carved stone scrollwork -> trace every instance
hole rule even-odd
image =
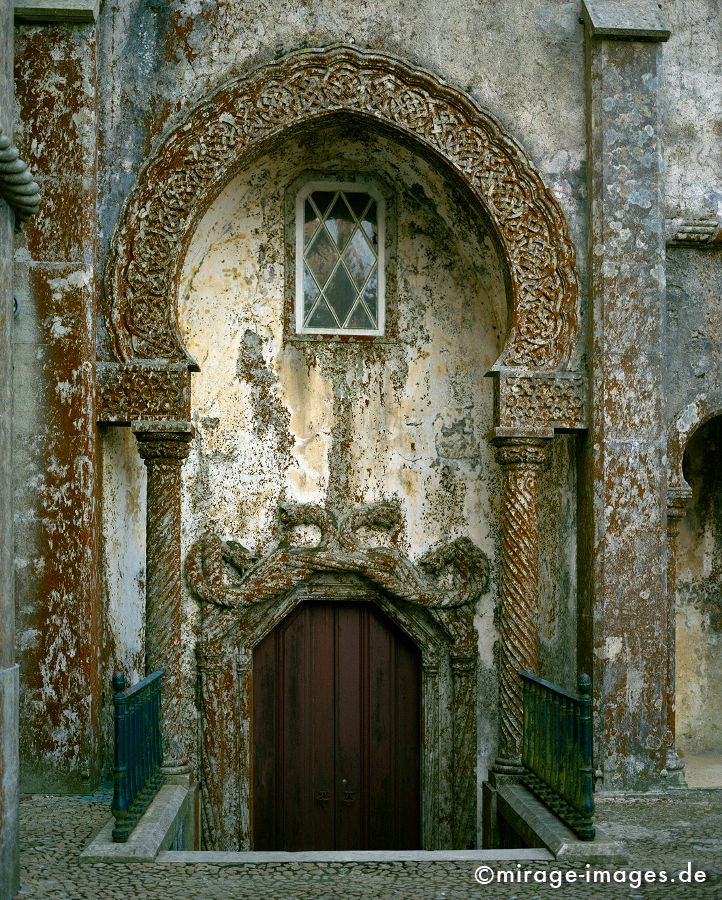
[[[476,823],[476,754],[477,638],[473,620],[477,600],[488,588],[489,559],[466,537],[435,547],[414,563],[394,546],[366,546],[365,540],[382,531],[392,542],[404,525],[398,505],[383,503],[353,508],[339,515],[313,504],[284,504],[278,508],[279,540],[260,558],[238,543],[207,534],[194,543],[186,558],[186,578],[193,593],[203,601],[201,635],[198,651],[202,711],[202,790],[207,849],[249,848],[253,842],[250,825],[250,678],[253,647],[303,599],[336,599],[342,596],[376,602],[421,649],[423,677],[422,839],[426,848],[473,846]],[[232,659],[242,661],[235,690],[230,688]],[[230,737],[231,750],[220,746],[219,729]],[[225,661],[211,667],[209,659]]]
[[[138,450],[147,468],[146,507],[146,627],[145,636],[146,670],[148,674],[159,669],[165,670],[162,701],[164,752],[164,771],[168,774],[189,772],[183,745],[181,682],[182,661],[181,624],[181,467],[189,452],[192,429],[187,422],[136,422],[133,427],[138,443]]]
[[[568,362],[578,328],[578,286],[574,249],[560,207],[521,148],[489,113],[467,96],[420,69],[412,68],[391,57],[346,46],[297,52],[240,80],[230,82],[186,115],[168,135],[143,171],[122,213],[107,272],[111,331],[118,360],[125,362],[141,358],[188,359],[175,324],[180,265],[190,234],[204,212],[244,159],[264,142],[299,124],[327,114],[343,112],[384,124],[416,139],[448,162],[481,203],[502,245],[509,266],[513,310],[508,339],[498,364],[533,369],[554,369]]]
[[[500,707],[499,756],[495,767],[497,771],[516,772],[520,760],[523,725],[523,693],[519,670],[537,672],[539,553],[538,518],[538,475],[547,458],[549,441],[543,437],[496,437],[494,441],[497,458],[503,468],[502,549],[502,600],[500,618],[500,648],[499,659]]]

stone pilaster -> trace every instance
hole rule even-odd
[[[138,448],[147,468],[146,549],[146,622],[145,645],[146,675],[159,669],[164,669],[162,700],[163,716],[164,772],[168,775],[189,773],[188,762],[183,748],[182,701],[182,658],[181,513],[182,466],[189,453],[193,432],[189,423],[169,421],[141,421],[133,424],[132,428],[138,442]]]
[[[44,203],[16,238],[15,289],[18,305],[14,326],[14,432],[17,644],[23,647],[20,663],[20,754],[24,791],[85,793],[99,783],[102,772],[101,708],[102,702],[101,661],[102,634],[99,571],[99,483],[95,377],[97,304],[96,29],[92,22],[70,23],[73,3],[54,2],[52,20],[29,24],[19,16],[15,28],[15,89],[18,112],[14,142],[40,186]]]
[[[580,671],[593,669],[597,765],[603,769],[605,789],[644,787],[660,774],[660,754],[665,741],[664,700],[668,631],[667,615],[665,426],[662,403],[665,312],[665,235],[660,100],[661,43],[670,35],[659,20],[659,5],[651,0],[585,0],[589,169],[590,257],[590,430],[580,475],[582,500],[580,548],[580,633],[591,631],[592,638],[580,647]]]
[[[665,730],[663,744],[660,755],[661,772],[680,780],[684,764],[676,754],[675,694],[676,690],[676,594],[677,572],[677,541],[681,521],[685,517],[687,504],[691,497],[691,489],[683,487],[668,490],[667,507],[668,562],[667,568],[666,653],[666,665],[663,709]]]
[[[14,213],[0,193],[0,742],[0,900],[10,900],[19,888],[18,841],[19,760],[18,751],[18,668],[14,661],[15,624],[13,554],[12,437],[13,405],[12,374],[13,366],[12,349],[13,301],[12,281]],[[8,5],[0,5],[0,136],[5,137],[12,134],[13,114],[13,43],[12,10]]]
[[[496,436],[493,441],[503,473],[502,510],[502,580],[501,589],[499,675],[500,689],[499,724],[499,749],[494,771],[500,774],[516,774],[520,769],[523,722],[523,700],[522,683],[518,673],[519,669],[534,673],[538,671],[537,655],[539,584],[538,474],[546,460],[550,438],[515,436]]]

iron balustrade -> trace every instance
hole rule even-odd
[[[112,837],[114,842],[125,842],[139,819],[163,783],[163,777],[160,771],[163,757],[161,726],[161,689],[163,670],[158,670],[127,690],[124,676],[118,672],[113,675],[112,684],[114,691],[114,790],[112,811],[115,821]]]
[[[583,840],[593,840],[595,832],[593,826],[594,804],[593,793],[591,683],[589,676],[583,673],[578,679],[578,695],[568,692],[553,684],[529,673],[521,672],[524,690],[524,717],[522,751],[523,776],[522,781],[535,795]]]

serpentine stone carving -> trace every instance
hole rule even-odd
[[[12,144],[10,137],[4,134],[0,127],[0,194],[13,210],[18,223],[26,222],[40,207],[40,192],[38,184],[34,181],[27,166],[19,157],[18,151]]]
[[[292,126],[333,113],[353,114],[411,136],[448,162],[484,208],[501,242],[509,266],[513,313],[508,337],[498,365],[553,369],[568,363],[578,329],[578,285],[574,250],[561,209],[520,146],[502,128],[496,120],[469,97],[421,69],[413,68],[390,56],[341,46],[297,52],[240,80],[231,81],[193,109],[170,131],[139,177],[138,183],[125,205],[113,244],[107,277],[111,332],[119,361],[141,358],[188,359],[176,326],[178,280],[184,254],[196,223],[242,162],[264,142],[285,132]]]
[[[199,598],[223,608],[234,609],[268,600],[317,572],[348,572],[368,578],[384,590],[405,601],[436,609],[450,609],[474,604],[488,585],[489,559],[468,538],[462,537],[429,551],[415,563],[394,547],[378,546],[368,548],[361,544],[357,533],[361,528],[397,534],[402,524],[401,513],[396,504],[382,503],[357,507],[337,519],[333,513],[314,504],[284,504],[279,507],[278,516],[281,537],[277,544],[260,559],[236,542],[223,542],[215,534],[207,533],[192,545],[186,559],[186,575],[189,586]],[[316,543],[295,545],[292,541],[295,530],[304,526],[316,527],[321,536]]]

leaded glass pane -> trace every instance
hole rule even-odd
[[[333,314],[322,297],[314,309],[310,313],[307,324],[308,327],[327,328],[337,328],[338,324]]]
[[[307,263],[319,286],[323,288],[328,280],[338,260],[338,251],[325,228],[321,228],[316,236],[311,242],[306,258]]]
[[[367,191],[316,190],[304,201],[302,230],[304,267],[303,272],[303,328],[372,331],[379,328],[377,202]]]
[[[342,328],[350,311],[358,297],[358,291],[344,267],[340,265],[336,269],[325,289],[325,296],[332,306],[339,320],[339,324]]]
[[[357,229],[343,254],[344,261],[358,288],[362,288],[366,279],[376,260],[376,254],[370,246],[361,229]]]

